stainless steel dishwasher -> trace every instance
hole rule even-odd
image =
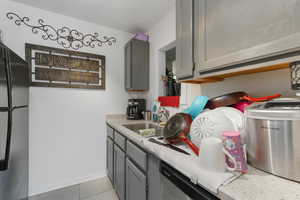
[[[166,163],[162,161],[160,165],[160,169],[162,185],[162,194],[163,200],[220,200],[216,196],[206,190],[198,185],[192,183],[189,178],[188,178],[178,171]]]

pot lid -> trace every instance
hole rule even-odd
[[[284,120],[300,120],[300,99],[298,98],[280,98],[270,101],[266,102],[252,105],[247,108],[246,111],[246,116],[252,118],[263,119]]]

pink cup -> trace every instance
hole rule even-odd
[[[246,173],[248,168],[244,149],[241,141],[241,137],[240,132],[232,131],[227,131],[223,132],[223,143],[225,150],[230,153],[231,156],[235,159],[237,167],[233,165],[235,164],[231,162],[229,157],[225,155],[226,157],[226,162],[229,167],[235,167],[237,172],[238,171],[239,171],[243,173]]]

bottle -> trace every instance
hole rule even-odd
[[[158,122],[159,120],[158,113],[160,105],[160,102],[158,100],[154,100],[154,102],[152,108],[152,119],[154,122]]]

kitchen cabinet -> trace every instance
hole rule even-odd
[[[196,69],[197,72],[204,72],[213,69],[225,69],[229,67],[240,67],[248,64],[252,61],[260,60],[260,62],[264,62],[268,58],[276,59],[278,55],[294,52],[300,49],[300,24],[299,17],[300,1],[270,0],[248,0],[232,1],[206,0],[196,0],[194,8],[194,19],[195,40],[194,44]]]
[[[194,0],[176,0],[176,77],[179,79],[193,78],[194,74],[194,64],[193,37],[194,31],[193,33],[194,9]]]
[[[125,154],[116,144],[114,147],[114,184],[116,192],[120,200],[125,200]]]
[[[135,39],[131,39],[125,46],[125,89],[128,91],[145,91],[149,89],[149,42],[147,41],[143,41]]]
[[[126,161],[126,199],[129,200],[146,200],[147,198],[147,184],[146,177],[140,169],[132,162],[131,162],[129,158],[127,158]]]
[[[300,13],[298,12],[300,8],[300,1],[270,0],[247,0],[233,1],[229,2],[216,0],[176,0],[176,37],[177,41],[176,48],[176,72],[178,79],[183,80],[200,78],[210,75],[211,73],[229,70],[238,71],[242,71],[251,65],[257,65],[257,67],[264,67],[262,63],[289,57],[295,56],[300,49]]]
[[[161,180],[160,167],[160,159],[159,159],[155,156],[151,154],[149,154],[148,159],[148,173],[147,171],[148,177],[148,200],[166,200],[162,198],[163,193],[162,188]]]
[[[113,160],[114,162],[113,155],[113,145],[114,147],[112,139],[109,137],[107,137],[107,167],[106,165],[107,171],[107,175],[113,185],[114,176],[113,172],[114,164]]]
[[[135,143],[126,137],[121,133],[107,125],[107,174],[112,183],[117,194],[120,200],[163,200],[162,197],[160,167],[160,159],[152,154],[147,152]]]

